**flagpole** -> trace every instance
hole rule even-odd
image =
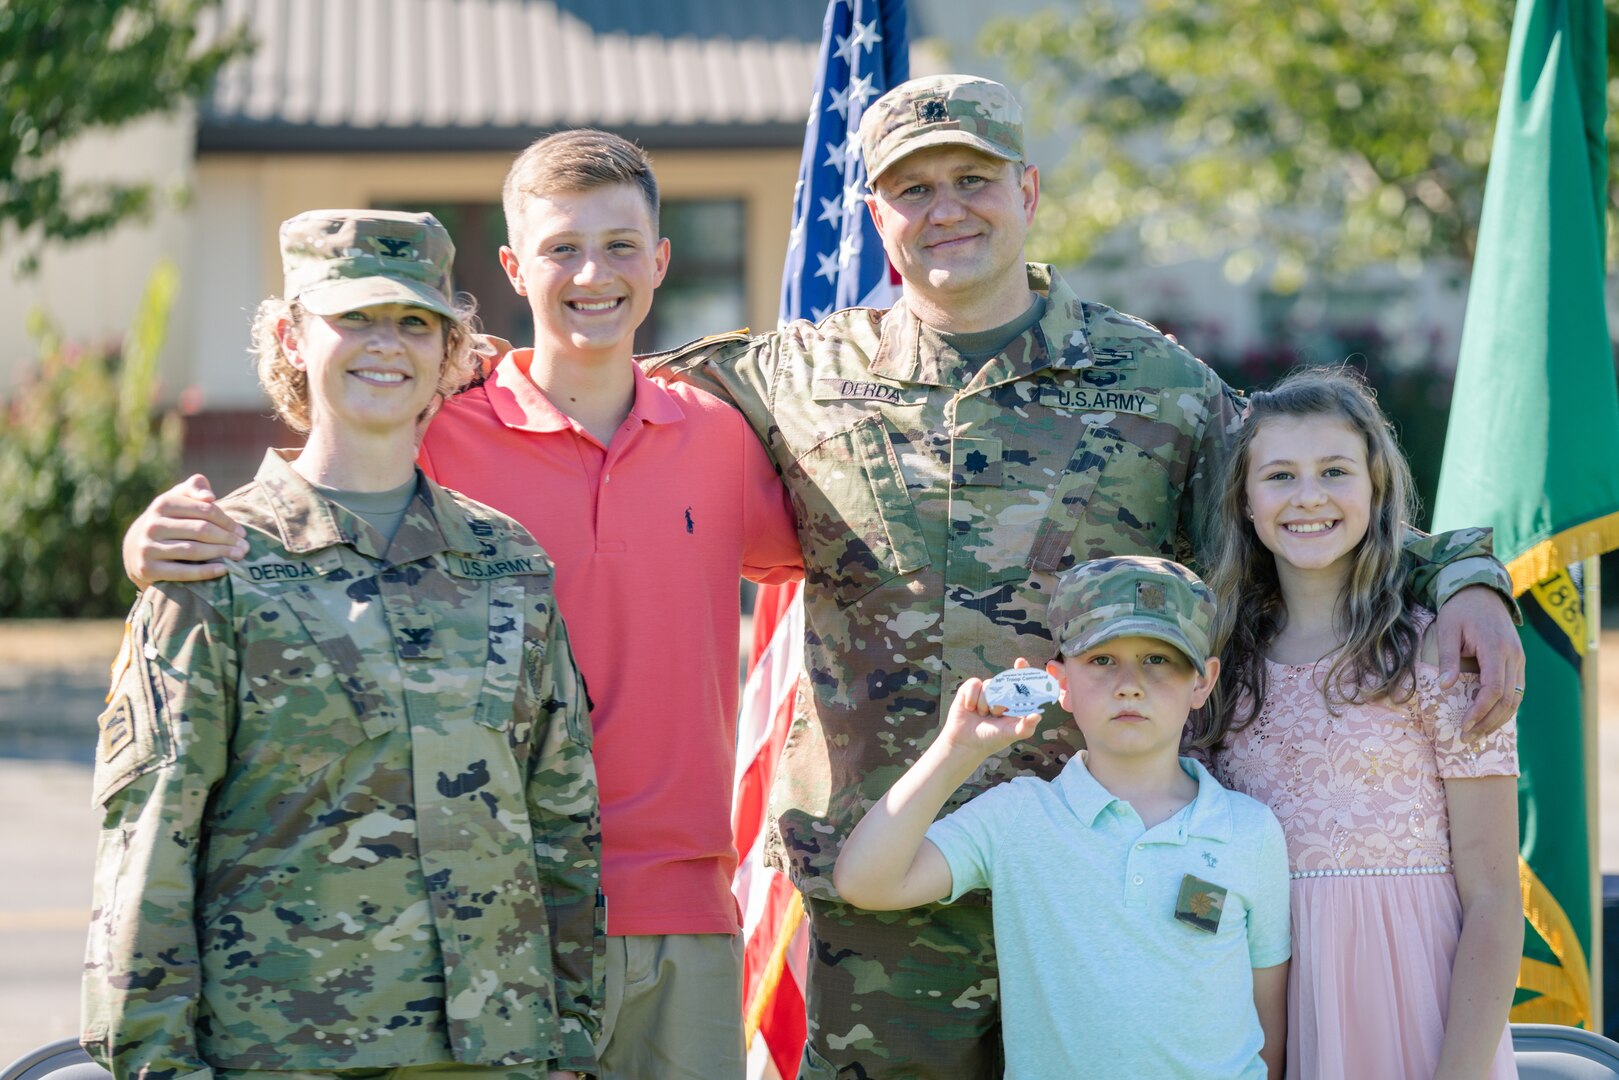
[[[1586,618],[1586,648],[1581,664],[1582,698],[1582,722],[1587,811],[1588,867],[1592,893],[1589,961],[1591,970],[1591,1007],[1590,1030],[1604,1034],[1604,1012],[1603,878],[1600,841],[1601,823],[1600,776],[1601,692],[1599,674],[1599,649],[1601,633],[1601,611],[1600,560],[1596,556],[1582,560],[1583,602]]]

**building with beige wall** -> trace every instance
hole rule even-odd
[[[164,258],[178,267],[180,286],[162,359],[163,396],[187,410],[187,465],[208,470],[222,487],[246,478],[267,441],[289,439],[270,419],[247,355],[249,319],[258,302],[282,287],[275,231],[284,218],[315,207],[368,206],[432,210],[458,241],[457,287],[474,295],[488,330],[527,344],[529,314],[500,271],[496,254],[504,236],[498,193],[511,157],[535,138],[566,127],[601,126],[635,139],[653,155],[664,192],[663,228],[674,244],[671,271],[637,347],[662,348],[712,331],[774,325],[804,123],[814,78],[824,0],[699,0],[678,4],[644,0],[225,0],[216,17],[223,26],[246,22],[257,44],[253,55],[226,68],[199,108],[84,139],[69,152],[70,176],[147,177],[163,192],[185,192],[146,223],[128,223],[106,238],[45,252],[39,273],[0,291],[0,393],[31,368],[30,312],[41,309],[73,340],[116,339],[129,323],[151,270]]]

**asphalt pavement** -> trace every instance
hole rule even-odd
[[[103,707],[109,667],[122,633],[118,622],[46,623],[0,623],[0,1067],[43,1043],[78,1033],[78,983],[88,918],[98,819],[90,804],[95,719]]]

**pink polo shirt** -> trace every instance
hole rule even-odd
[[[533,533],[556,565],[555,594],[590,695],[603,828],[602,873],[610,934],[733,933],[740,925],[729,883],[737,862],[729,816],[737,709],[738,577],[775,584],[801,575],[801,555],[790,502],[755,436],[737,410],[697,388],[656,383],[635,369],[635,404],[607,448],[554,406],[527,376],[532,349],[506,355],[486,383],[448,401],[430,425],[418,461],[432,478],[512,516]]]

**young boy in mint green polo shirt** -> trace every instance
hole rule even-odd
[[[1289,882],[1284,835],[1268,807],[1218,786],[1201,764],[1177,754],[1188,714],[1207,700],[1220,669],[1208,642],[1215,607],[1210,590],[1189,570],[1165,559],[1126,557],[1081,563],[1057,579],[1047,618],[1060,655],[1046,665],[1087,743],[1052,782],[1026,776],[988,790],[937,822],[933,820],[953,792],[990,757],[1033,735],[1039,715],[1009,716],[977,678],[962,684],[938,737],[851,833],[836,864],[835,885],[845,901],[877,911],[906,908],[992,889],[1007,1078],[1070,1076],[1124,1080],[1146,1077],[1280,1078],[1283,1071],[1289,934]]]

